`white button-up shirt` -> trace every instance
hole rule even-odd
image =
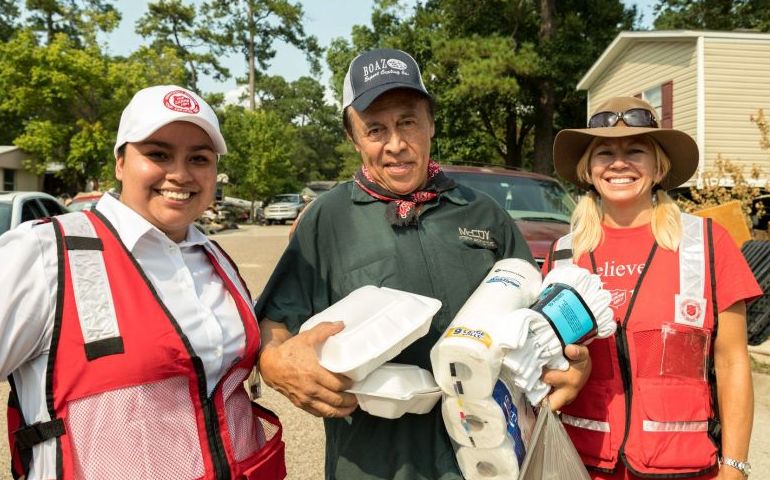
[[[134,211],[109,194],[103,196],[96,207],[114,226],[122,242],[132,254],[187,337],[196,355],[201,358],[205,371],[209,395],[232,364],[244,354],[245,344],[244,328],[234,301],[206,255],[204,247],[210,241],[191,225],[183,242],[176,243]],[[45,403],[45,375],[55,316],[58,260],[54,231],[51,223],[34,226],[29,222],[0,236],[0,376],[4,378],[13,373],[24,416],[28,423],[50,420]],[[38,472],[42,478],[52,472]]]

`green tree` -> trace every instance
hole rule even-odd
[[[260,78],[256,85],[256,95],[261,108],[275,112],[284,122],[293,124],[296,128],[297,135],[294,141],[297,145],[296,156],[293,162],[298,179],[303,182],[322,179],[335,179],[339,174],[342,164],[342,160],[335,147],[343,140],[343,133],[340,127],[341,120],[338,108],[327,103],[323,86],[316,80],[310,77],[302,77],[292,83],[279,76],[265,76]]]
[[[200,74],[212,75],[214,79],[222,81],[230,77],[229,70],[222,65],[219,60],[223,53],[223,48],[219,45],[205,42],[206,33],[204,27],[200,27],[196,22],[196,9],[194,5],[186,5],[180,0],[158,0],[148,4],[148,11],[136,22],[136,33],[143,37],[152,39],[152,47],[158,51],[168,47],[173,47],[176,51],[177,56],[185,62],[187,76],[185,84],[197,92]]]
[[[31,29],[45,35],[47,45],[52,43],[56,34],[62,33],[81,46],[96,41],[96,34],[100,32],[109,32],[116,28],[121,18],[119,13],[111,4],[101,0],[26,0],[26,9],[29,14],[27,24]]]
[[[17,21],[19,17],[19,9],[16,0],[0,0],[0,42],[8,41],[18,29],[19,25]]]
[[[296,146],[296,128],[289,123],[283,121],[277,113],[265,110],[247,110],[239,106],[230,106],[224,109],[222,127],[224,136],[228,145],[228,154],[223,157],[220,171],[228,175],[230,187],[235,195],[253,201],[265,199],[274,194],[289,191],[296,191],[299,187],[295,174],[293,162]]]
[[[764,32],[770,31],[770,3],[766,0],[659,0],[655,7],[656,17],[654,23],[655,28],[661,30],[684,29],[697,29],[730,31],[735,30],[752,30]]]
[[[104,55],[97,43],[82,46],[64,33],[55,34],[50,44],[42,45],[32,30],[24,30],[6,43],[0,44],[0,118],[8,118],[17,129],[12,142],[32,155],[35,160],[26,166],[40,175],[54,165],[62,167],[58,175],[74,188],[82,188],[87,180],[112,179],[112,148],[121,111],[138,89],[152,84],[178,82],[184,75],[182,64],[171,49],[159,53],[143,48],[127,58],[114,59]]]
[[[313,72],[318,72],[319,66],[317,58],[320,54],[320,49],[314,36],[307,35],[302,24],[304,12],[300,4],[285,0],[211,0],[203,4],[202,9],[206,17],[206,23],[209,29],[202,33],[204,39],[210,43],[230,50],[243,53],[248,66],[248,86],[249,106],[252,111],[256,108],[255,95],[256,78],[265,71],[276,54],[273,45],[278,39],[296,47],[305,52]]]

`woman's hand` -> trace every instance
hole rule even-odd
[[[592,366],[590,356],[587,347],[580,345],[568,345],[565,350],[566,356],[570,364],[569,370],[565,371],[546,369],[541,378],[543,382],[551,386],[552,390],[548,397],[550,406],[553,411],[559,410],[564,406],[570,404],[577,396],[579,392],[587,381],[590,375]]]

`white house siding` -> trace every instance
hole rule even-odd
[[[759,145],[759,131],[750,118],[759,108],[763,108],[766,116],[770,116],[770,43],[767,39],[756,41],[741,39],[707,38],[705,40],[704,56],[705,74],[705,156],[706,164],[710,165],[719,155],[743,166],[744,173],[748,174],[753,163],[764,168],[765,178],[770,178],[770,152],[762,150]]]
[[[685,131],[695,138],[696,130],[696,41],[693,37],[680,40],[642,40],[634,42],[622,53],[596,82],[590,88],[588,111],[592,111],[594,107],[612,96],[634,95],[669,81],[673,81],[673,127]]]

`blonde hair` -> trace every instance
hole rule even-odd
[[[600,195],[593,189],[581,197],[571,217],[571,229],[573,233],[572,244],[572,254],[575,262],[585,253],[593,251],[600,245],[603,235],[602,224],[603,214]],[[674,251],[678,248],[681,237],[681,211],[671,197],[662,189],[654,190],[651,226],[653,235],[659,246],[668,250]],[[590,157],[603,138],[596,136],[588,146],[575,167],[579,182],[590,185]],[[650,136],[641,134],[640,138],[654,146],[656,169],[661,179],[665,177],[670,170],[671,160],[656,141]]]

